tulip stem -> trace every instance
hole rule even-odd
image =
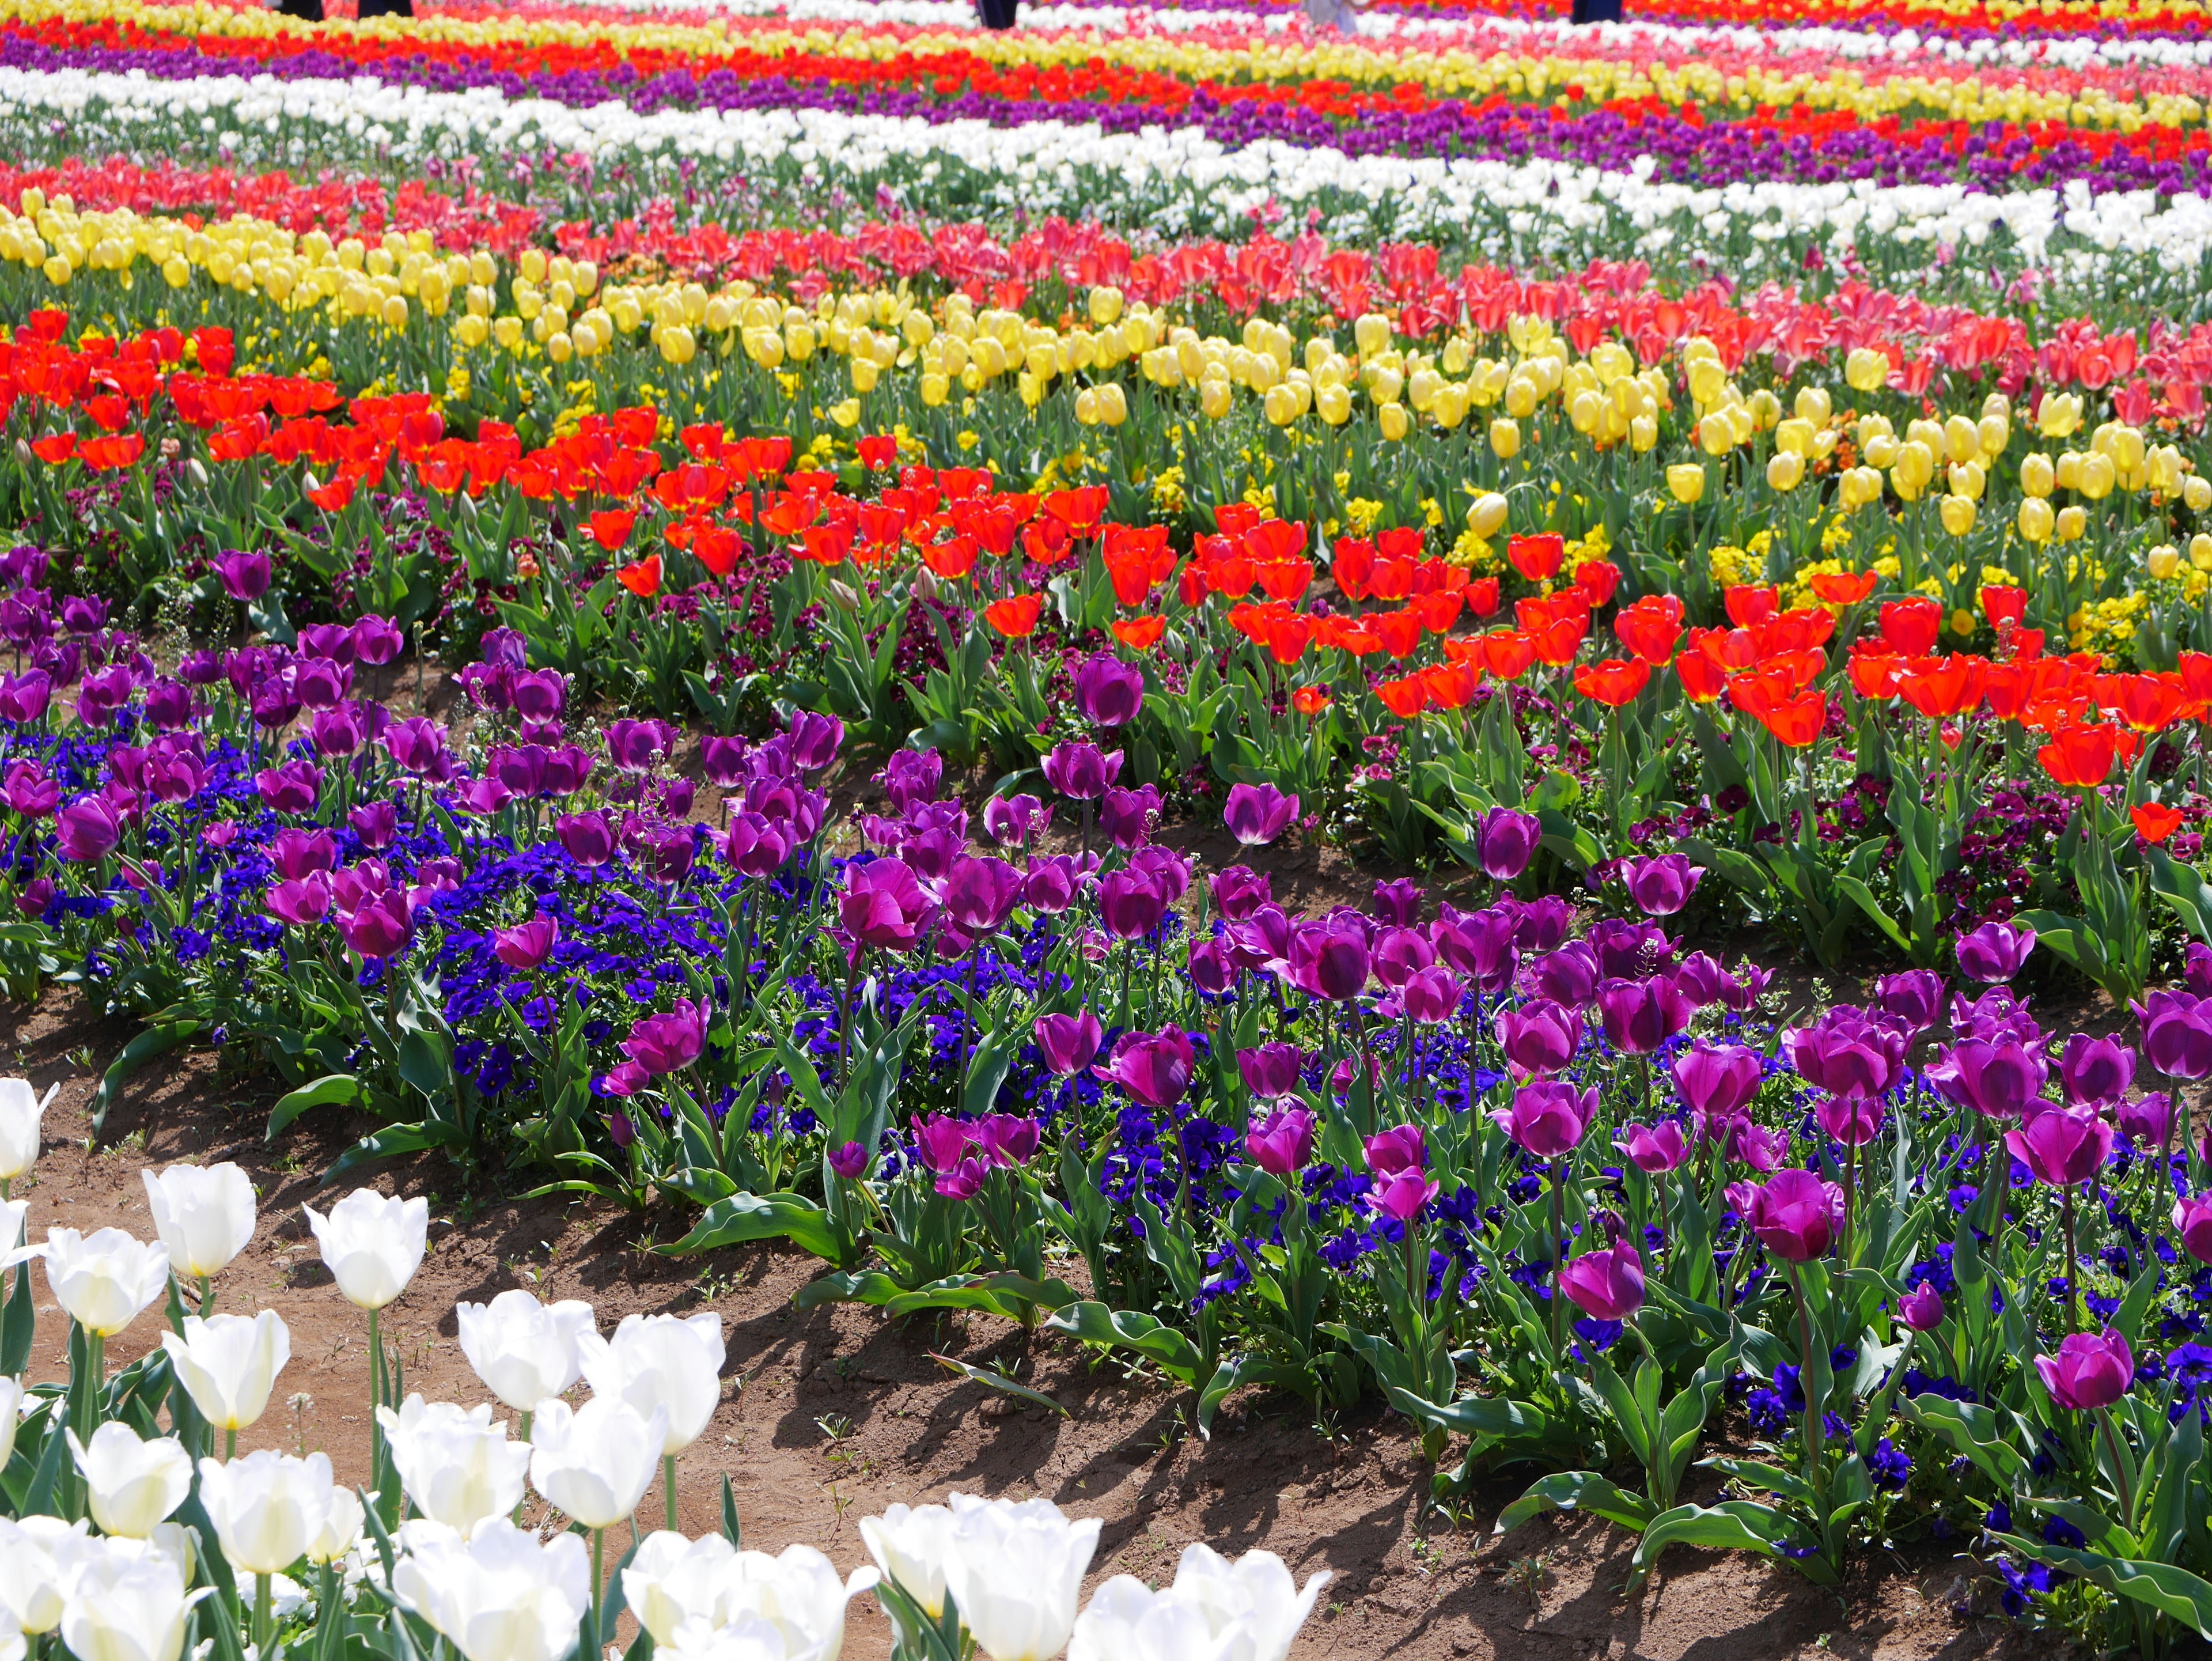
[[[1552,1225],[1552,1285],[1550,1300],[1550,1335],[1555,1367],[1562,1367],[1562,1329],[1564,1291],[1563,1275],[1565,1249],[1564,1242],[1563,1191],[1567,1161],[1555,1159],[1553,1166],[1551,1202]]]
[[[372,1411],[372,1425],[375,1423],[374,1416],[376,1409],[382,1404],[381,1381],[382,1358],[380,1342],[380,1311],[372,1307],[368,1311],[368,1333],[371,1366],[370,1389],[370,1404]]]
[[[255,1576],[255,1606],[252,1617],[252,1625],[255,1644],[261,1655],[267,1656],[273,1633],[272,1575],[258,1572]]]
[[[225,1463],[234,1459],[237,1437],[237,1430],[235,1427],[226,1427],[225,1435]]]
[[[672,1532],[678,1530],[677,1488],[677,1457],[673,1454],[665,1454],[663,1460],[666,1528]]]
[[[591,1612],[593,1653],[591,1661],[599,1661],[604,1642],[602,1619],[604,1603],[603,1568],[604,1553],[604,1529],[594,1529],[591,1531],[592,1545],[592,1587]]]
[[[2136,1526],[2135,1497],[2125,1457],[2112,1422],[2110,1407],[2095,1409],[2094,1415],[2112,1459],[2115,1482],[2122,1502],[2122,1527],[2131,1531]]]
[[[1785,1264],[1785,1272],[1796,1301],[1801,1333],[1801,1359],[1800,1387],[1806,1398],[1805,1419],[1808,1478],[1816,1494],[1822,1491],[1821,1469],[1824,1431],[1823,1418],[1825,1402],[1813,1388],[1814,1331],[1796,1265]]]
[[[2081,1330],[2080,1316],[2079,1263],[2076,1244],[2074,1187],[2069,1183],[2062,1186],[2063,1231],[2066,1252],[2066,1275],[2068,1285],[2066,1308],[2066,1330],[2069,1335]]]
[[[199,1313],[204,1318],[212,1312],[213,1305],[212,1281],[210,1275],[202,1275],[198,1277],[200,1303]]]

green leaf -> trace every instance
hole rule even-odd
[[[977,1310],[1019,1321],[1032,1309],[1057,1310],[1079,1301],[1076,1293],[1058,1279],[1039,1281],[1011,1270],[984,1275],[956,1275],[901,1293],[882,1305],[888,1315],[896,1317],[935,1309],[964,1309]]]
[[[764,1196],[740,1192],[708,1205],[692,1230],[677,1243],[653,1248],[661,1255],[687,1255],[757,1240],[783,1238],[813,1256],[832,1262],[842,1260],[845,1255],[826,1210],[817,1202],[793,1194],[779,1193]]]
[[[404,1081],[434,1104],[442,1104],[453,1095],[453,1079],[449,1056],[441,1038],[419,1029],[410,1029],[403,1035],[398,1046],[398,1069]]]
[[[1541,1513],[1559,1510],[1578,1511],[1597,1515],[1632,1530],[1641,1531],[1653,1520],[1653,1509],[1644,1497],[1626,1492],[1596,1472],[1573,1471],[1552,1474],[1538,1480],[1519,1500],[1508,1506],[1499,1515],[1494,1529],[1495,1534],[1504,1535]]]
[[[199,1019],[181,1019],[149,1026],[127,1043],[104,1074],[94,1101],[90,1123],[94,1140],[103,1133],[106,1116],[123,1085],[141,1068],[159,1056],[188,1042],[204,1030],[206,1024]]]
[[[1070,1410],[1050,1396],[988,1368],[981,1367],[934,1352],[930,1352],[931,1358],[953,1372],[992,1389],[1042,1407],[1064,1417],[1067,1416]]]
[[[1198,1348],[1187,1335],[1137,1311],[1114,1311],[1103,1303],[1085,1299],[1055,1311],[1043,1323],[1045,1329],[1073,1336],[1081,1342],[1133,1349],[1182,1384],[1196,1387],[1202,1364]]]
[[[742,1548],[741,1529],[729,1475],[726,1472],[722,1475],[720,1500],[721,1527],[724,1537],[732,1548]]]
[[[375,1098],[365,1082],[352,1074],[333,1074],[320,1078],[282,1097],[272,1107],[264,1138],[271,1141],[302,1113],[319,1106],[336,1105],[368,1109]]]
[[[459,1127],[422,1121],[387,1127],[360,1140],[333,1162],[320,1179],[322,1186],[329,1186],[358,1166],[388,1158],[453,1145],[459,1135]]]
[[[2133,1599],[2186,1625],[2202,1637],[2212,1640],[2212,1584],[2176,1565],[2069,1548],[2018,1535],[2001,1534],[1994,1536],[2011,1549],[2039,1562],[2074,1573],[2118,1595]]]
[[[1201,1437],[1210,1440],[1211,1425],[1221,1404],[1234,1390],[1249,1385],[1286,1389],[1312,1402],[1317,1396],[1317,1383],[1310,1367],[1282,1362],[1261,1355],[1224,1358],[1201,1392],[1196,1417]]]
[[[1708,1548],[1743,1550],[1790,1561],[1817,1584],[1832,1584],[1837,1578],[1833,1567],[1819,1556],[1786,1557],[1783,1546],[1801,1544],[1783,1512],[1753,1501],[1726,1501],[1711,1509],[1692,1504],[1680,1506],[1652,1520],[1646,1527],[1632,1560],[1632,1580],[1641,1581],[1668,1545],[1683,1544]]]

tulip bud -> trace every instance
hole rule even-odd
[[[1522,435],[1517,421],[1509,417],[1492,420],[1489,429],[1489,441],[1493,451],[1500,459],[1510,460],[1519,453],[1522,443]]]
[[[2055,530],[2057,539],[2061,541],[2080,540],[2086,533],[2086,510],[2077,504],[2061,508],[2056,517]]]
[[[2023,458],[2021,469],[2021,484],[2023,490],[2029,497],[2042,498],[2051,496],[2057,482],[2056,471],[2051,458],[2044,453],[2035,452]]]
[[[2212,571],[2212,535],[2200,531],[2192,536],[2189,544],[2188,555],[2191,566],[2198,571]]]
[[[1706,478],[1705,468],[1695,462],[1669,465],[1666,472],[1666,482],[1670,493],[1677,502],[1686,506],[1697,504],[1705,495]]]
[[[1392,442],[1402,441],[1407,436],[1410,427],[1410,418],[1405,406],[1395,400],[1382,403],[1378,409],[1378,428],[1385,441]]]
[[[1786,493],[1796,489],[1803,478],[1805,464],[1802,455],[1784,450],[1769,458],[1766,468],[1766,478],[1771,488],[1778,492]]]
[[[2147,553],[2145,562],[2147,573],[2152,579],[2160,581],[2170,580],[2178,575],[2181,566],[2181,556],[2178,548],[2168,544],[2154,547]]]
[[[1503,528],[1507,521],[1509,506],[1507,498],[1498,492],[1486,492],[1475,497],[1469,506],[1467,515],[1467,527],[1480,538],[1489,538]]]
[[[1946,532],[1955,537],[1964,537],[1971,532],[1975,522],[1976,504],[1970,497],[1956,495],[1946,495],[1939,505],[1940,520]]]
[[[2048,540],[2052,534],[2056,516],[2048,500],[2030,496],[2021,500],[2016,520],[2021,536],[2033,544]]]
[[[2194,473],[2184,477],[2181,483],[2181,494],[2184,503],[2191,511],[2201,514],[2212,509],[2212,480]]]

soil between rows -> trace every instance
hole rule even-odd
[[[1882,1660],[2048,1655],[2052,1646],[1996,1615],[1994,1589],[1972,1561],[1938,1550],[1866,1563],[1838,1593],[1747,1558],[1677,1548],[1639,1594],[1622,1592],[1632,1540],[1595,1519],[1540,1519],[1500,1541],[1490,1524],[1527,1480],[1510,1473],[1480,1488],[1457,1522],[1425,1507],[1429,1476],[1401,1419],[1371,1408],[1323,1429],[1295,1398],[1249,1393],[1226,1408],[1209,1443],[1189,1432],[1190,1397],[1047,1342],[1022,1378],[1070,1409],[1064,1420],[947,1373],[929,1352],[1005,1368],[1019,1357],[1018,1329],[984,1316],[890,1322],[862,1307],[789,1308],[791,1296],[820,1266],[791,1250],[749,1247],[678,1262],[646,1249],[674,1220],[633,1219],[596,1202],[467,1195],[451,1165],[418,1158],[371,1172],[376,1187],[431,1198],[430,1255],[384,1323],[413,1391],[470,1404],[486,1398],[458,1348],[453,1305],[516,1287],[592,1302],[604,1330],[631,1311],[720,1313],[729,1344],[724,1405],[681,1463],[678,1512],[687,1534],[716,1528],[720,1475],[731,1475],[749,1547],[813,1544],[847,1570],[866,1559],[857,1522],[896,1501],[942,1500],[950,1490],[1052,1500],[1073,1514],[1106,1519],[1090,1586],[1118,1572],[1164,1584],[1185,1544],[1201,1538],[1230,1555],[1261,1546],[1283,1555],[1298,1576],[1334,1575],[1293,1652],[1294,1661],[1389,1657],[1730,1661],[1824,1654]],[[336,1197],[317,1188],[319,1172],[358,1129],[331,1118],[265,1145],[266,1090],[228,1081],[204,1052],[148,1069],[121,1092],[99,1150],[87,1147],[96,1076],[129,1032],[92,1018],[76,995],[61,991],[31,1009],[0,1006],[3,1053],[40,1088],[60,1084],[27,1196],[33,1239],[53,1225],[153,1234],[139,1171],[182,1159],[240,1163],[261,1194],[256,1238],[217,1282],[222,1308],[275,1308],[289,1324],[293,1353],[268,1414],[240,1445],[326,1451],[347,1482],[366,1477],[369,1409],[365,1320],[335,1291],[300,1209]],[[34,1380],[63,1376],[65,1325],[41,1278]],[[845,1654],[874,1661],[888,1653],[888,1627],[871,1598],[853,1603]],[[152,1311],[107,1346],[112,1365],[125,1365],[159,1338]],[[639,1527],[656,1527],[665,1502],[657,1482],[640,1510]]]

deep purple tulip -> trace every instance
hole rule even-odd
[[[1024,902],[1037,912],[1056,916],[1069,909],[1080,885],[1080,874],[1074,856],[1062,855],[1038,858],[1031,862],[1025,879]]]
[[[1501,884],[1514,881],[1524,873],[1533,858],[1541,838],[1541,823],[1534,815],[1501,806],[1490,809],[1475,829],[1474,842],[1478,861],[1486,874]]]
[[[2189,1254],[2201,1262],[2212,1263],[2212,1193],[2177,1199],[2172,1214],[2172,1225]]]
[[[190,724],[197,714],[192,690],[179,680],[160,679],[147,690],[143,709],[149,724],[164,732],[173,732]]]
[[[1073,677],[1077,708],[1092,724],[1107,728],[1119,727],[1133,720],[1141,709],[1144,695],[1143,674],[1137,667],[1104,653],[1088,659],[1078,667]]]
[[[1034,796],[1024,794],[1006,797],[994,796],[985,806],[982,817],[985,830],[995,842],[1025,845],[1048,828],[1052,812]]]
[[[1237,784],[1231,787],[1224,806],[1223,820],[1238,843],[1248,847],[1268,844],[1279,837],[1297,817],[1301,803],[1295,794],[1286,795],[1272,784]]]
[[[1841,1226],[1844,1197],[1839,1188],[1803,1170],[1793,1167],[1775,1171],[1762,1186],[1747,1185],[1747,1205],[1740,1208],[1746,1224],[1771,1255],[1789,1262],[1803,1262],[1826,1255]]]
[[[1644,1304],[1645,1276],[1640,1256],[1632,1244],[1624,1238],[1569,1262],[1559,1275],[1559,1287],[1570,1300],[1591,1318],[1601,1321],[1622,1321],[1635,1314]]]
[[[1199,991],[1213,996],[1225,994],[1236,985],[1240,968],[1236,953],[1225,940],[1218,936],[1200,940],[1194,938],[1188,943],[1186,970],[1192,983]]]
[[[1156,1034],[1133,1032],[1125,1034],[1117,1043],[1107,1064],[1092,1068],[1097,1076],[1121,1086],[1133,1100],[1155,1110],[1170,1108],[1182,1098],[1195,1069],[1195,1053],[1188,1034],[1171,1025]]]
[[[42,669],[33,668],[17,675],[0,677],[0,719],[27,725],[34,724],[43,719],[50,703],[52,688],[52,678]]]
[[[338,850],[335,837],[329,830],[289,827],[276,831],[267,844],[270,859],[281,878],[292,880],[318,873],[330,873],[337,867]]]
[[[2212,1076],[2212,999],[2201,999],[2186,992],[2153,991],[2142,1004],[2130,1004],[2142,1030],[2145,1054],[2154,1068],[2168,1078],[2193,1080]]]
[[[1214,907],[1224,920],[1235,922],[1248,918],[1261,907],[1272,902],[1269,878],[1240,865],[1224,868],[1209,879],[1209,890]]]
[[[555,824],[556,835],[568,859],[588,870],[608,864],[613,855],[616,837],[604,813],[593,811],[559,818]]]
[[[1417,971],[1400,991],[1400,1000],[1407,1016],[1419,1025],[1438,1025],[1453,1019],[1466,993],[1465,985],[1448,970],[1438,964]]]
[[[1149,838],[1151,829],[1159,812],[1162,800],[1157,787],[1148,784],[1133,791],[1115,787],[1106,791],[1100,806],[1098,821],[1102,831],[1115,846],[1127,851],[1140,849]]]
[[[1249,1093],[1261,1100],[1277,1100],[1294,1095],[1298,1090],[1305,1059],[1303,1050],[1294,1044],[1271,1043],[1236,1052],[1239,1073]]]
[[[1060,794],[1079,800],[1097,800],[1118,777],[1123,761],[1122,751],[1102,752],[1096,745],[1086,742],[1064,742],[1054,748],[1046,757],[1042,767],[1048,783]]]
[[[1109,934],[1127,941],[1146,938],[1158,927],[1166,910],[1166,898],[1158,885],[1145,873],[1127,869],[1109,873],[1100,881],[1098,891],[1101,922]]]
[[[1942,1017],[1947,987],[1942,977],[1930,970],[1912,970],[1879,978],[1875,984],[1875,1007],[1917,1034],[1932,1029]]]
[[[55,830],[58,849],[64,860],[76,863],[94,863],[104,858],[120,843],[121,825],[112,808],[99,796],[87,796],[59,810],[56,817]]]
[[[2027,1116],[2020,1128],[2006,1132],[2005,1142],[2014,1155],[2027,1165],[2037,1179],[2054,1187],[2066,1188],[2091,1179],[2110,1159],[2114,1136],[2112,1126],[2094,1108],[2051,1107]]]
[[[2134,1380],[2135,1365],[2130,1346],[2118,1332],[2108,1327],[2101,1334],[2074,1333],[2064,1338],[2056,1356],[2039,1355],[2033,1360],[2039,1375],[2056,1404],[2070,1411],[2094,1411],[2109,1407],[2126,1395]]]
[[[793,763],[808,775],[821,773],[836,760],[846,736],[843,722],[834,716],[801,710],[794,712],[787,732]]]
[[[1572,922],[1572,909],[1560,895],[1544,895],[1533,901],[1520,904],[1514,909],[1514,945],[1522,952],[1548,952],[1561,946]]]
[[[1189,890],[1191,879],[1190,866],[1171,849],[1156,844],[1137,849],[1129,858],[1127,868],[1147,876],[1159,890],[1169,905],[1180,902]]]
[[[1252,1164],[1269,1174],[1285,1180],[1303,1170],[1312,1156],[1316,1126],[1312,1113],[1302,1106],[1276,1110],[1247,1131],[1245,1144],[1247,1155]]]
[[[618,719],[607,724],[604,735],[611,761],[617,769],[633,773],[647,770],[672,750],[675,731],[668,723],[654,720]]]
[[[1781,1036],[1782,1049],[1797,1072],[1815,1087],[1836,1095],[1879,1096],[1894,1089],[1901,1080],[1909,1038],[1901,1029],[1849,1006],[1837,1006],[1808,1026],[1785,1030]]]
[[[1940,1327],[1946,1315],[1942,1295],[1932,1284],[1923,1283],[1900,1297],[1898,1305],[1898,1315],[1907,1329],[1917,1332],[1933,1331]]]
[[[1288,977],[1288,959],[1297,927],[1279,907],[1268,903],[1254,910],[1249,916],[1225,923],[1223,935],[1244,966],[1250,969],[1263,969]]]
[[[943,1173],[956,1169],[976,1139],[973,1126],[946,1115],[933,1115],[913,1120],[917,1153],[924,1166],[933,1172]]]
[[[1639,1170],[1649,1175],[1660,1175],[1677,1169],[1688,1160],[1692,1147],[1679,1121],[1663,1120],[1649,1128],[1633,1123],[1624,1125],[1613,1145]]]
[[[796,844],[789,823],[771,820],[761,814],[747,811],[734,815],[718,845],[725,861],[743,877],[763,880],[782,869]]]
[[[1024,1116],[994,1113],[981,1119],[976,1126],[975,1141],[993,1165],[1004,1168],[1022,1166],[1036,1154],[1041,1143],[1041,1129],[1035,1119]]]
[[[2008,1119],[2021,1115],[2039,1101],[2048,1072],[2047,1063],[2038,1051],[2010,1039],[1994,1042],[1970,1038],[1937,1052],[1924,1074],[1946,1099],[1992,1119]]]
[[[2172,1099],[2167,1092],[2156,1091],[2136,1098],[2124,1098],[2116,1105],[2116,1128],[2138,1152],[2163,1153],[2171,1144],[2177,1114]]]
[[[327,878],[318,871],[297,879],[284,879],[270,886],[264,898],[265,908],[270,916],[290,926],[306,926],[319,922],[329,913],[331,895]]]
[[[1393,990],[1402,989],[1415,974],[1436,963],[1436,953],[1426,937],[1413,928],[1394,925],[1382,928],[1376,934],[1371,953],[1374,977]]]
[[[1578,940],[1530,960],[1522,978],[1528,994],[1575,1008],[1585,1005],[1594,997],[1600,978],[1598,960],[1591,946]]]
[[[453,760],[447,745],[447,728],[426,717],[416,716],[394,721],[382,735],[381,743],[398,767],[430,782],[442,782],[452,776]]]
[[[1722,989],[1729,978],[1723,966],[1708,953],[1698,951],[1685,957],[1676,966],[1673,977],[1679,989],[1699,1009],[1721,1001]]]
[[[1086,1008],[1075,1014],[1059,1013],[1039,1016],[1032,1027],[1036,1041],[1048,1068],[1060,1076],[1073,1076],[1092,1065],[1103,1040],[1103,1029],[1095,1013]]]
[[[266,553],[226,551],[216,555],[210,563],[224,592],[233,601],[250,603],[266,594],[271,584],[270,562]]]
[[[1555,1073],[1570,1064],[1583,1038],[1583,1026],[1581,1012],[1547,998],[1537,998],[1516,1007],[1500,1007],[1492,1019],[1493,1031],[1516,1078]]]
[[[1596,956],[1601,979],[1644,978],[1659,974],[1671,968],[1674,945],[1656,924],[1603,918],[1590,928],[1587,939]]]
[[[1696,1114],[1706,1119],[1729,1119],[1740,1114],[1757,1095],[1764,1074],[1759,1054],[1740,1044],[1718,1045],[1700,1042],[1681,1051],[1669,1068],[1683,1102]]]
[[[878,859],[864,865],[848,865],[845,871],[845,891],[839,897],[840,920],[848,934],[860,944],[888,951],[904,952],[915,946],[930,906],[913,869],[897,859]]]
[[[1960,971],[1969,978],[1989,985],[2009,982],[2020,970],[2033,948],[2037,936],[2033,928],[2005,922],[1989,922],[1960,937],[1954,948]]]
[[[2137,1059],[2133,1050],[2112,1038],[2075,1034],[2069,1038],[2060,1061],[2060,1072],[2068,1103],[2076,1105],[2108,1103],[2118,1098],[2132,1083]]]
[[[310,660],[295,665],[292,689],[300,703],[309,710],[324,710],[335,708],[350,694],[351,666],[324,660]]]
[[[412,915],[406,892],[395,889],[376,895],[341,919],[339,928],[348,946],[364,959],[386,959],[404,947],[412,935]]]
[[[4,786],[0,786],[0,797],[10,811],[25,818],[40,818],[54,812],[60,801],[61,786],[34,763],[19,761],[9,764],[6,770]]]
[[[1389,1128],[1365,1139],[1363,1151],[1370,1170],[1378,1175],[1401,1170],[1426,1168],[1425,1135],[1419,1125],[1405,1124]]]
[[[1843,1096],[1823,1096],[1814,1107],[1814,1119],[1825,1135],[1849,1149],[1869,1144],[1879,1134],[1887,1116],[1881,1098],[1857,1094]]]
[[[2185,951],[2184,985],[2186,990],[2199,997],[2212,996],[2212,946],[2200,942],[2190,942]]]
[[[636,1021],[620,1047],[652,1076],[661,1076],[691,1066],[703,1054],[710,1009],[707,1001],[678,999],[670,1012],[646,1016]]]
[[[514,677],[511,691],[514,711],[526,720],[544,721],[559,716],[565,709],[566,689],[565,679],[556,670],[547,669]]]
[[[957,861],[945,879],[942,903],[945,916],[972,938],[979,939],[995,932],[1004,924],[1019,902],[1024,886],[1023,874],[1005,861],[993,858],[969,856]]]
[[[859,1141],[848,1141],[828,1151],[827,1159],[831,1170],[838,1177],[848,1181],[859,1179],[867,1169],[870,1160],[867,1150]]]
[[[1347,920],[1330,919],[1299,927],[1292,937],[1290,959],[1293,982],[1310,995],[1334,1003],[1357,997],[1370,978],[1371,958],[1364,931]]]
[[[1648,916],[1659,917],[1678,914],[1687,904],[1705,873],[1683,855],[1675,853],[1622,861],[1621,873],[1632,900]]]
[[[1655,1053],[1667,1040],[1686,1028],[1692,1012],[1690,1002],[1668,975],[1645,980],[1613,979],[1601,982],[1597,989],[1596,1001],[1601,1025],[1609,1043],[1623,1054],[1648,1055]]]
[[[391,620],[370,612],[356,620],[350,630],[355,656],[359,662],[375,668],[395,661],[404,647],[404,631]]]
[[[1418,1169],[1395,1171],[1377,1179],[1365,1202],[1373,1212],[1409,1226],[1419,1219],[1423,1209],[1440,1191],[1441,1183]]]
[[[25,885],[18,894],[16,902],[19,913],[27,919],[34,921],[42,919],[56,896],[56,885],[51,879],[40,877]]]
[[[557,919],[542,913],[524,923],[494,932],[494,952],[509,969],[526,972],[537,970],[549,959],[561,936]]]
[[[979,1155],[971,1154],[963,1158],[952,1168],[935,1176],[933,1190],[939,1197],[957,1202],[971,1201],[981,1192],[988,1180],[990,1168],[986,1159]]]
[[[1418,928],[1425,897],[1423,890],[1407,878],[1388,882],[1377,881],[1373,887],[1374,911],[1378,922],[1407,928]]]
[[[1431,926],[1430,934],[1439,958],[1486,993],[1498,992],[1510,983],[1518,965],[1518,955],[1515,942],[1515,918],[1498,906],[1463,915],[1446,904],[1437,922]]]
[[[708,782],[726,792],[744,782],[749,775],[746,764],[750,746],[744,738],[706,734],[701,739],[702,771]]]
[[[1524,1084],[1517,1090],[1510,1108],[1492,1110],[1490,1116],[1522,1150],[1540,1159],[1551,1159],[1568,1155],[1579,1145],[1598,1107],[1598,1091],[1593,1086],[1578,1093],[1570,1082],[1547,1080]]]

